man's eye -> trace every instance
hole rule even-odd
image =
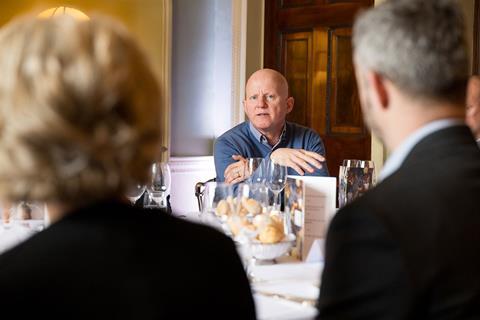
[[[267,101],[273,101],[275,98],[275,96],[273,95],[267,95],[266,97]]]
[[[257,96],[251,96],[250,95],[249,100],[256,100],[257,98]]]

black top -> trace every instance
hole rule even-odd
[[[9,319],[42,318],[55,319],[255,319],[255,309],[248,281],[232,241],[224,235],[208,227],[191,223],[151,210],[146,210],[111,201],[97,204],[75,211],[18,246],[0,256],[0,301],[2,318]]]
[[[406,319],[437,319],[480,319],[480,209],[479,205],[480,185],[480,152],[468,128],[464,126],[456,126],[436,132],[422,139],[412,150],[398,170],[362,197],[340,210],[331,223],[326,242],[326,255],[319,300],[320,319]]]

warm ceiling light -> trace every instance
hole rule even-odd
[[[51,8],[44,11],[39,14],[38,17],[43,19],[47,19],[55,16],[62,15],[67,15],[79,20],[89,20],[89,18],[86,14],[79,10],[72,8],[64,6],[58,6],[60,7]]]

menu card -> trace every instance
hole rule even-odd
[[[336,177],[290,176],[288,176],[285,191],[285,212],[289,217],[291,231],[296,235],[296,245],[291,254],[305,261],[315,240],[325,239],[328,225],[335,212],[336,186]]]

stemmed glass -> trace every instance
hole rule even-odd
[[[273,209],[279,211],[280,209],[279,196],[281,192],[285,187],[286,183],[287,171],[287,167],[277,164],[272,161],[269,161],[267,168],[266,183],[267,187],[271,190],[274,195]]]
[[[253,281],[255,278],[253,272],[253,266],[255,265],[256,259],[252,253],[252,245],[259,233],[259,228],[264,227],[261,221],[265,221],[267,218],[256,220],[256,218],[266,212],[269,204],[268,195],[268,189],[264,183],[246,183],[238,185],[236,204],[237,202],[237,211],[230,224],[230,228],[236,228],[236,235],[235,239],[241,256],[244,262],[244,267],[249,278]]]
[[[223,182],[208,182],[205,187],[202,199],[202,211],[199,217],[202,222],[221,229],[229,235],[229,231],[226,225],[228,217],[236,211],[233,199],[233,186]]]
[[[151,181],[150,190],[155,191],[169,193],[171,184],[171,172],[168,163],[164,162],[157,162],[152,165],[151,172],[152,173],[151,177]]]
[[[265,179],[265,162],[263,158],[247,158],[246,160],[245,175],[247,184],[248,183],[263,183]]]
[[[165,208],[168,206],[167,201],[167,197],[170,192],[171,180],[171,172],[168,163],[162,162],[156,162],[152,164],[150,182],[147,188],[148,196],[145,200],[145,207],[156,207]]]
[[[248,215],[252,216],[263,213],[268,206],[269,203],[268,198],[268,190],[264,183],[243,183],[238,186],[237,193],[237,201],[236,199],[237,207],[237,214],[244,215]],[[244,213],[239,211],[244,210]]]
[[[140,197],[142,196],[145,191],[146,187],[143,185],[136,183],[134,183],[127,187],[126,194],[127,197],[134,206],[135,204]]]

